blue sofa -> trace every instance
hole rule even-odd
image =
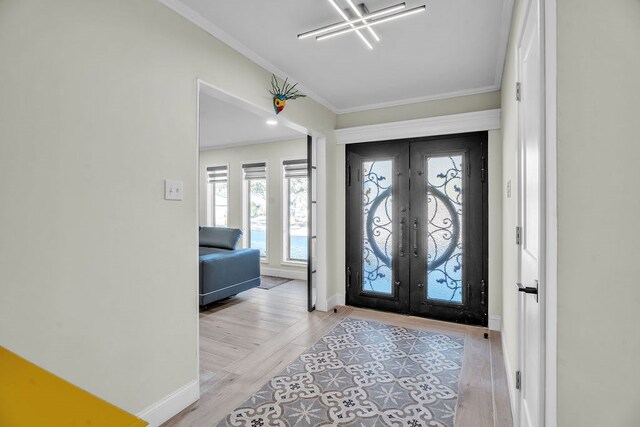
[[[234,295],[240,292],[260,286],[260,253],[258,249],[236,249],[236,246],[243,232],[239,229],[220,227],[201,227],[199,233],[199,247],[200,305],[203,306]]]

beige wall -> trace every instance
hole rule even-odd
[[[6,184],[0,215],[0,344],[77,385],[129,411],[137,412],[197,378],[197,208],[196,83],[197,77],[263,107],[271,108],[268,93],[270,74],[155,1],[61,0],[57,1],[3,0],[0,6],[0,180]],[[335,157],[335,115],[309,98],[299,99],[281,115],[327,136],[327,159]],[[184,202],[163,201],[164,178],[184,180]],[[330,171],[327,183],[334,189],[335,171]],[[334,258],[328,260],[329,271],[336,271]],[[329,199],[327,209],[335,211],[335,199]]]
[[[501,95],[499,91],[484,93],[416,103],[385,108],[363,111],[344,114],[340,114],[337,119],[337,128],[343,128],[422,118],[479,111],[500,108]]]
[[[268,262],[262,264],[263,274],[278,274],[281,270],[300,273],[306,272],[306,266],[294,265],[283,261],[283,187],[282,160],[303,159],[307,157],[307,146],[306,137],[298,140],[247,145],[232,148],[204,150],[200,151],[200,225],[206,225],[206,166],[229,165],[229,201],[228,226],[246,229],[243,220],[243,191],[242,164],[255,161],[267,161],[267,167],[268,185],[267,189],[268,197]]]
[[[640,180],[640,140],[638,128],[640,89],[640,0],[622,0],[607,2],[569,0],[558,2],[557,12],[558,204],[558,417],[560,426],[613,426],[628,427],[640,425],[640,366],[640,328],[637,323],[640,310],[640,264],[638,260],[640,236],[640,199],[638,191]]]
[[[640,424],[640,394],[637,389],[640,378],[640,330],[637,326],[637,314],[640,310],[640,264],[636,261],[637,243],[640,239],[640,199],[633,196],[633,190],[640,179],[637,119],[640,110],[636,101],[640,98],[640,56],[636,54],[640,45],[640,2],[633,0],[610,2],[604,7],[600,2],[572,0],[557,2],[557,54],[558,304],[557,402],[559,426],[636,426]],[[504,234],[503,305],[505,349],[513,370],[517,368],[517,293],[512,285],[517,279],[517,263],[514,231],[517,211],[517,105],[515,101],[515,43],[516,23],[514,21],[504,74],[502,91],[504,182],[512,181],[512,198],[503,200]],[[517,0],[514,17],[518,17],[526,1]]]

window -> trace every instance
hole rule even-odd
[[[207,176],[208,180],[207,187],[207,226],[217,226],[226,227],[228,223],[228,166],[215,166],[213,167],[207,167]]]
[[[266,163],[261,163],[243,164],[243,175],[245,183],[246,205],[245,207],[246,217],[247,242],[249,247],[259,249],[261,257],[266,258],[267,254],[267,186]]]
[[[307,159],[302,160],[288,160],[283,162],[284,190],[284,210],[283,215],[285,219],[284,241],[285,257],[286,261],[293,261],[306,262],[308,258],[308,182]]]

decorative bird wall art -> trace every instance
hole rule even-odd
[[[271,82],[271,88],[270,92],[273,97],[273,105],[275,113],[278,114],[285,108],[286,101],[290,99],[296,99],[302,97],[306,97],[306,95],[302,94],[296,89],[297,83],[292,85],[288,83],[288,77],[283,83],[282,87],[279,86],[277,77],[274,75],[272,75]]]

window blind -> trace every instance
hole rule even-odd
[[[214,166],[212,167],[207,167],[207,175],[209,183],[218,182],[226,182],[228,179],[228,166]]]
[[[245,180],[252,179],[266,179],[266,163],[262,162],[263,163],[256,163],[244,164],[242,165],[243,171],[243,176]]]
[[[285,179],[288,178],[307,177],[307,159],[301,159],[299,160],[289,160],[283,161],[284,177]]]

